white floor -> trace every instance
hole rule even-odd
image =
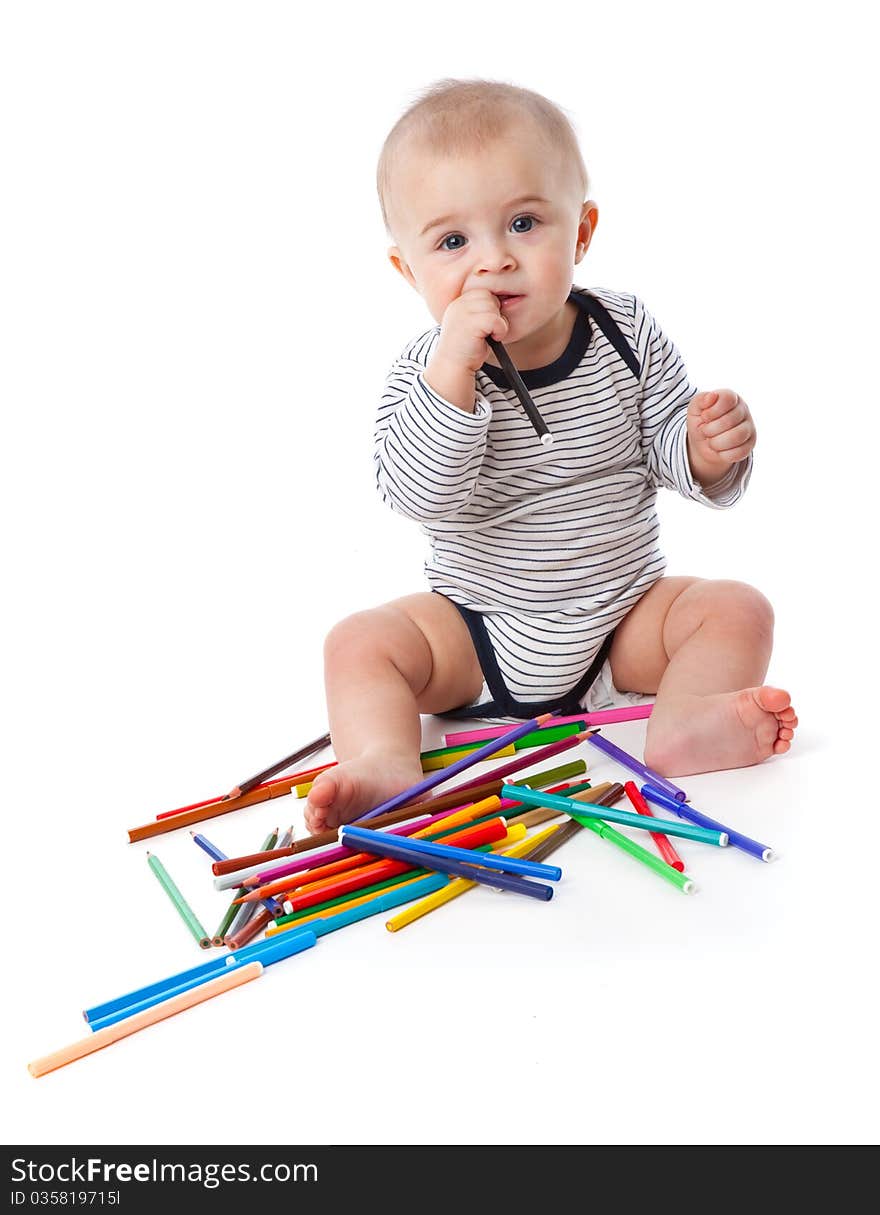
[[[861,798],[824,723],[805,725],[794,753],[759,767],[683,780],[695,807],[772,845],[780,857],[765,865],[739,852],[680,841],[677,845],[700,889],[686,897],[587,831],[556,854],[564,875],[549,904],[478,889],[395,935],[384,930],[384,915],[320,939],[316,948],[268,969],[260,980],[35,1081],[25,1063],[85,1034],[80,1009],[204,960],[147,869],[144,854],[152,846],[209,927],[219,920],[227,898],[212,889],[208,860],[183,830],[127,847],[123,829],[153,816],[112,813],[117,827],[93,833],[87,848],[58,791],[54,851],[20,845],[8,894],[10,953],[18,959],[4,1009],[4,1132],[8,1142],[155,1143],[863,1143],[876,1142],[876,967],[873,839],[852,825]],[[203,832],[229,852],[249,850],[268,825],[301,822],[301,802],[286,798],[202,824]],[[578,746],[593,780],[628,776],[586,744]],[[606,735],[638,755],[645,723],[606,726]],[[436,746],[456,723],[424,718],[424,747]],[[241,1117],[234,1112],[254,1091],[264,1094],[265,1115]]]

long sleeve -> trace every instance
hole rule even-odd
[[[646,464],[654,484],[675,490],[684,497],[718,508],[731,506],[742,496],[750,478],[753,464],[752,455],[734,465],[720,481],[706,491],[692,476],[687,453],[687,408],[696,391],[690,384],[679,352],[641,302],[635,298],[633,320],[634,336],[641,367],[642,404],[641,409],[642,448]]]
[[[474,413],[468,413],[438,395],[423,379],[433,334],[429,334],[411,344],[395,362],[388,375],[380,403],[375,429],[374,458],[377,487],[384,501],[397,512],[422,523],[447,519],[461,510],[473,495],[485,451],[492,406],[478,391]]]

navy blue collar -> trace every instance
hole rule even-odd
[[[583,295],[574,288],[567,297],[578,306],[578,312],[567,347],[558,358],[545,366],[526,370],[520,370],[520,375],[527,388],[531,389],[551,385],[568,377],[581,361],[589,345],[591,329]],[[484,362],[480,370],[498,387],[513,391],[502,368]]]

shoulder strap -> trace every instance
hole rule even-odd
[[[641,372],[640,364],[638,359],[621,330],[606,308],[597,298],[582,290],[579,294],[584,304],[584,309],[588,314],[598,325],[607,339],[615,349],[637,380],[640,380]]]

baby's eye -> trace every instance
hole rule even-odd
[[[530,231],[533,225],[537,222],[535,217],[528,215],[521,215],[512,221],[512,226],[516,232],[522,233]],[[526,223],[526,227],[516,227],[514,226],[521,223]]]
[[[463,246],[459,244],[451,247],[446,243],[449,241],[464,241],[465,238],[460,234],[451,234],[445,237],[444,237],[440,244],[440,248],[449,251],[457,251]]]

